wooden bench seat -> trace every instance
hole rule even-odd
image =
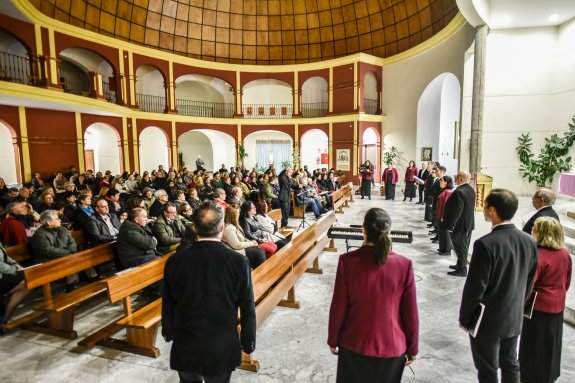
[[[123,318],[116,323],[122,326],[128,327],[139,328],[149,328],[158,323],[158,319],[161,319],[162,301],[161,297],[146,305],[138,310],[134,313]]]
[[[286,236],[286,237],[290,235],[294,232],[294,228],[285,227],[281,227],[281,220],[282,218],[281,209],[274,209],[272,210],[271,210],[267,213],[270,218],[274,221],[278,232],[284,236]]]
[[[24,264],[24,265],[32,259],[31,255],[29,252],[27,244],[18,245],[10,246],[6,247],[6,251],[8,256],[20,264]],[[86,241],[84,234],[81,230],[77,230],[70,232],[75,241],[78,246],[78,249],[82,249],[85,245]]]
[[[77,334],[74,330],[74,319],[76,306],[106,291],[106,287],[102,280],[93,282],[68,293],[63,293],[54,297],[52,289],[52,283],[85,270],[113,261],[114,257],[114,243],[104,244],[66,256],[28,267],[23,270],[26,287],[30,290],[40,287],[42,288],[44,301],[33,308],[34,312],[7,324],[6,328],[11,329],[25,324],[31,329],[42,332],[71,339],[77,338]],[[45,315],[47,320],[37,323],[32,323]]]

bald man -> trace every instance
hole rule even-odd
[[[558,214],[554,211],[553,206],[556,200],[556,193],[552,190],[548,188],[539,188],[534,194],[532,198],[532,204],[536,211],[532,216],[525,224],[522,230],[527,233],[531,235],[535,220],[540,217],[550,217],[559,220]]]
[[[467,257],[471,238],[471,234],[474,229],[474,220],[475,190],[469,185],[470,177],[470,173],[461,171],[456,174],[455,181],[458,186],[446,203],[443,223],[445,227],[451,234],[452,243],[457,257],[457,264],[450,267],[454,270],[447,273],[452,276],[467,277]]]

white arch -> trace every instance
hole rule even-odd
[[[160,128],[153,126],[149,126],[141,131],[139,138],[139,151],[140,171],[150,171],[158,168],[158,165],[163,165],[164,169],[169,169],[169,152],[168,139],[166,133]]]
[[[319,76],[315,76],[307,79],[302,85],[302,90],[301,103],[313,103],[328,102],[328,83],[323,77]]]
[[[178,147],[179,153],[182,153],[183,165],[192,170],[196,168],[195,162],[199,154],[205,163],[205,168],[211,171],[219,169],[223,163],[227,168],[236,164],[236,157],[235,140],[229,135],[215,130],[205,129],[200,129],[196,130],[191,130],[184,133],[178,137]]]
[[[15,149],[15,139],[13,131],[10,127],[0,122],[0,177],[2,177],[7,184],[15,184],[19,182],[19,171],[18,162],[16,157],[17,153]]]
[[[109,170],[114,174],[120,174],[122,170],[122,152],[121,139],[118,132],[110,125],[103,123],[94,123],[87,128],[84,134],[84,143],[85,157],[88,162],[93,153],[93,170],[105,172]],[[87,169],[91,168],[91,164],[86,163]]]
[[[377,80],[376,76],[370,71],[365,73],[363,87],[364,99],[378,100]]]
[[[380,171],[380,162],[378,156],[378,136],[376,131],[374,127],[370,127],[363,131],[362,137],[361,158],[361,164],[368,160],[374,165],[376,178],[380,177],[379,176]]]
[[[148,95],[165,97],[165,93],[164,78],[161,72],[155,67],[150,65],[145,64],[138,67],[136,71],[136,93]]]
[[[292,87],[287,83],[279,80],[271,79],[258,79],[245,84],[242,90],[242,105],[266,105],[275,104],[286,105],[287,111],[287,117],[291,116],[293,112],[293,94]],[[244,114],[249,115],[249,112],[246,111],[244,106]],[[269,113],[269,110],[265,109],[265,114]],[[279,111],[275,111],[276,114],[282,113]],[[258,113],[254,109],[253,114]]]
[[[455,157],[454,149],[455,139],[455,123],[459,121],[461,97],[461,89],[459,81],[453,73],[442,73],[430,82],[423,92],[418,102],[417,123],[417,148],[416,153],[417,163],[421,162],[421,147],[432,147],[432,159],[446,166],[449,175],[457,172],[458,161]]]
[[[327,158],[329,141],[328,136],[325,132],[319,129],[312,129],[307,131],[301,136],[300,153],[300,162],[301,166],[307,166],[309,171],[319,168],[328,167],[328,156]],[[323,157],[324,162],[321,161]]]
[[[281,170],[284,162],[287,162],[293,165],[293,141],[290,135],[283,132],[271,130],[264,130],[251,133],[244,138],[243,144],[248,156],[244,161],[244,166],[249,169],[254,167],[259,168],[266,168],[270,163],[274,164],[277,170]]]
[[[176,86],[176,99],[181,98],[200,101],[214,102],[233,103],[235,99],[232,86],[227,82],[221,79],[211,76],[195,74],[187,74],[179,77],[175,80]]]

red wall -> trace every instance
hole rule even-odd
[[[342,113],[350,113],[354,112],[353,105],[354,107],[354,78],[353,65],[349,64],[343,66],[333,67],[333,114]]]
[[[336,168],[337,163],[336,156],[337,149],[349,149],[351,158],[350,165],[350,170],[344,172],[345,176],[345,182],[351,181],[355,182],[353,174],[353,169],[358,168],[358,164],[355,163],[353,143],[353,139],[354,135],[353,130],[353,122],[336,123],[333,124],[333,150],[331,154],[334,168]]]
[[[0,13],[0,28],[3,29],[11,34],[17,39],[21,41],[26,47],[31,55],[36,55],[36,46],[34,28],[33,24],[28,23],[8,16],[4,14]]]

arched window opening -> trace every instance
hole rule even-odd
[[[228,134],[214,130],[206,129],[199,129],[185,132],[178,139],[178,149],[183,162],[180,166],[195,170],[197,158],[200,158],[204,164],[204,169],[211,171],[216,171],[223,165],[227,168],[236,164],[236,144],[234,139]]]
[[[140,170],[141,172],[148,171],[158,168],[158,165],[162,165],[165,169],[169,169],[169,142],[166,133],[158,127],[151,126],[142,130],[139,137],[139,150]]]
[[[25,84],[36,85],[37,81],[35,74],[34,62],[30,58],[28,50],[24,44],[10,33],[0,29],[0,80],[20,83]]]
[[[249,82],[243,87],[242,104],[244,118],[279,118],[291,118],[293,113],[293,91],[291,86],[287,83],[279,80],[271,79],[262,79]]]
[[[94,123],[87,128],[84,134],[84,148],[85,168],[94,170],[96,172],[100,171],[104,172],[110,170],[114,174],[120,174],[122,171],[122,144],[120,134],[112,127],[103,123]]]
[[[303,117],[317,117],[326,116],[328,109],[328,82],[322,77],[316,76],[308,79],[302,84],[301,111]]]
[[[175,93],[176,95],[176,106],[179,114],[191,116],[210,117],[233,117],[235,110],[235,100],[232,85],[220,79],[214,77],[194,74],[181,76],[175,81],[176,85]]]
[[[371,72],[367,72],[364,77],[363,90],[364,94],[363,95],[364,109],[365,113],[372,114],[377,114],[379,107],[379,100],[377,80],[376,76]]]
[[[136,99],[140,110],[147,112],[164,113],[166,109],[166,101],[165,80],[162,72],[153,66],[144,64],[137,68],[136,73]]]
[[[328,148],[329,144],[328,135],[323,131],[319,129],[311,129],[303,134],[300,141],[300,162],[301,166],[306,166],[311,171],[320,168],[328,168]]]
[[[255,168],[263,171],[273,164],[276,169],[279,170],[286,166],[293,166],[293,141],[290,135],[284,132],[268,130],[254,132],[248,135],[244,139],[244,147],[249,156],[244,161],[244,166],[249,169]]]
[[[65,92],[97,98],[105,99],[113,103],[117,103],[115,73],[113,68],[107,60],[98,54],[90,50],[82,48],[67,48],[60,52],[59,57],[60,81]]]

